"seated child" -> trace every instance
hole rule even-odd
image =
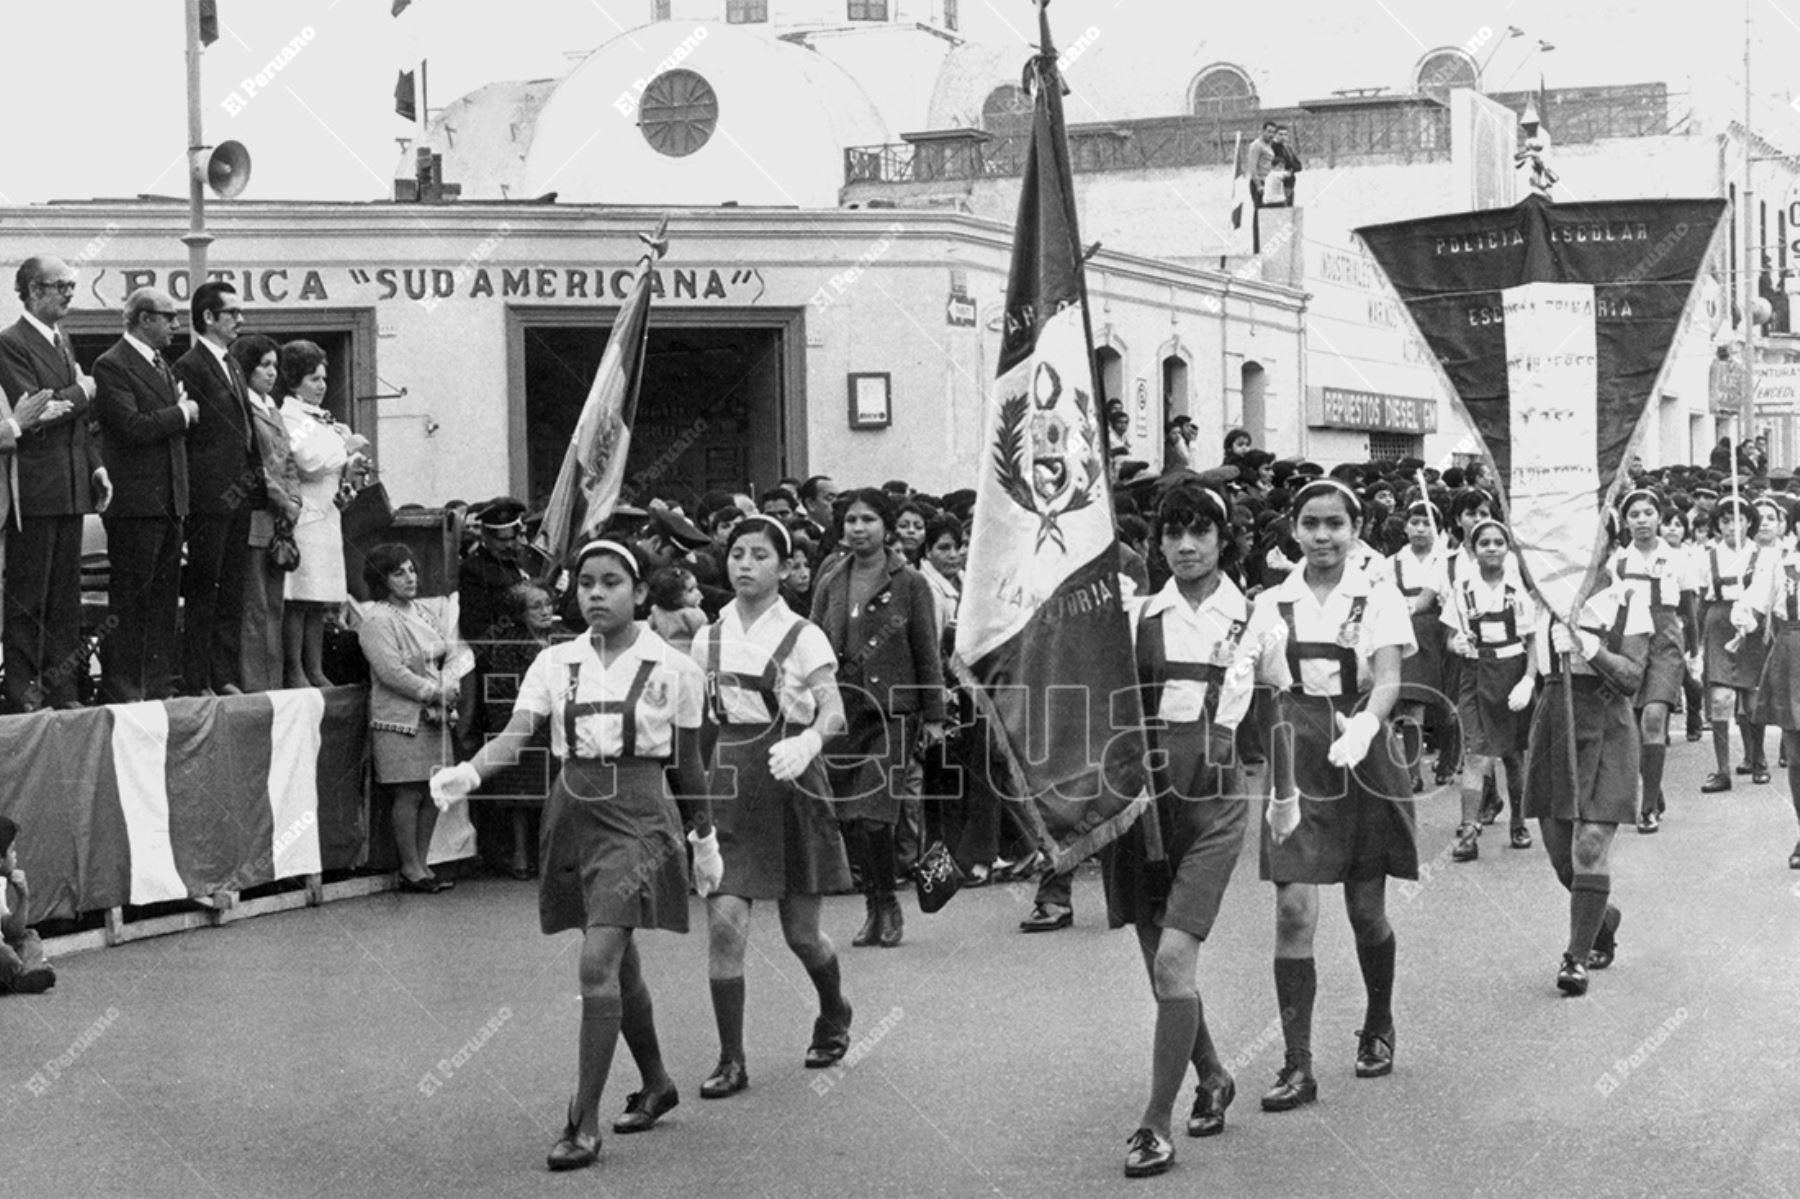
[[[12,820],[0,815],[0,992],[41,993],[55,984],[55,971],[46,963],[39,935],[26,926],[29,893],[25,872],[19,868],[16,841],[20,827]]]

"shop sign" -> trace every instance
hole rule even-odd
[[[1419,434],[1435,433],[1438,428],[1437,400],[1382,394],[1327,386],[1309,390],[1308,422],[1311,426]]]
[[[635,267],[473,265],[467,260],[457,264],[387,265],[377,263],[313,268],[298,265],[226,267],[209,270],[209,278],[233,284],[246,304],[361,304],[404,301],[432,304],[453,298],[507,301],[621,302],[628,297],[636,271]],[[651,273],[650,292],[656,301],[745,307],[759,302],[768,286],[758,268],[697,266],[659,269]],[[118,308],[129,293],[142,286],[162,287],[183,304],[192,295],[186,268],[139,266],[121,269],[97,269],[84,284],[99,307]]]

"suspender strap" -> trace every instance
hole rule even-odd
[[[1160,701],[1166,683],[1174,679],[1204,683],[1207,689],[1202,705],[1209,723],[1216,713],[1219,692],[1224,676],[1224,666],[1219,663],[1199,663],[1169,660],[1161,611],[1140,620],[1136,657],[1142,706],[1146,718],[1160,717]],[[1246,621],[1236,620],[1231,623],[1225,637],[1220,641],[1218,656],[1228,662],[1234,657],[1246,625]]]
[[[1329,660],[1338,663],[1340,696],[1354,696],[1358,692],[1359,675],[1355,645],[1347,646],[1336,643],[1298,641],[1292,601],[1284,601],[1277,605],[1287,630],[1286,658],[1291,680],[1291,691],[1304,695],[1300,663],[1305,660]],[[1366,606],[1366,596],[1355,596],[1345,627],[1359,626]]]
[[[608,700],[576,702],[581,666],[579,662],[568,663],[568,689],[564,716],[566,753],[571,757],[576,756],[576,718],[584,716],[617,714],[621,719],[621,737],[620,758],[636,757],[637,707],[649,678],[656,666],[655,662],[645,659],[640,661],[623,701]]]
[[[760,672],[754,675],[720,669],[722,631],[720,625],[715,623],[710,630],[712,635],[707,644],[705,667],[711,690],[715,722],[721,726],[729,723],[723,701],[723,691],[726,686],[753,692],[761,697],[771,722],[782,720],[779,704],[779,691],[782,668],[793,650],[806,624],[798,620],[791,624]]]

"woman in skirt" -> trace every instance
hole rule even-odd
[[[1234,731],[1249,707],[1253,680],[1250,656],[1241,651],[1249,610],[1241,591],[1221,572],[1237,555],[1228,509],[1216,492],[1190,482],[1173,487],[1158,505],[1152,529],[1173,576],[1136,611],[1136,656],[1146,718],[1150,721],[1155,807],[1101,854],[1110,925],[1134,926],[1157,1006],[1149,1100],[1125,1160],[1127,1177],[1163,1173],[1173,1161],[1172,1108],[1191,1062],[1197,1076],[1196,1098],[1186,1128],[1190,1137],[1220,1134],[1236,1088],[1208,1033],[1196,977],[1199,947],[1210,932],[1242,845],[1248,810],[1233,750]],[[1154,855],[1145,823],[1154,820],[1164,855]]]
[[[1731,790],[1730,731],[1733,721],[1739,722],[1745,746],[1745,761],[1738,772],[1751,774],[1756,783],[1770,782],[1766,761],[1755,751],[1762,735],[1748,724],[1748,697],[1759,681],[1768,643],[1760,632],[1742,634],[1732,626],[1731,609],[1772,555],[1763,551],[1752,540],[1761,524],[1757,509],[1733,496],[1722,501],[1712,512],[1711,526],[1716,538],[1702,562],[1704,672],[1712,730],[1716,769],[1700,787],[1704,794]]]
[[[1683,591],[1689,584],[1682,560],[1661,537],[1665,513],[1660,495],[1642,487],[1628,492],[1620,506],[1621,521],[1630,542],[1613,557],[1612,574],[1619,584],[1639,594],[1650,610],[1653,627],[1650,654],[1635,704],[1639,714],[1641,799],[1637,826],[1640,834],[1657,833],[1665,807],[1662,785],[1667,750],[1669,715],[1680,697],[1687,655],[1692,649],[1682,624]]]
[[[1456,708],[1464,739],[1464,766],[1461,793],[1461,819],[1452,853],[1452,861],[1465,862],[1478,858],[1483,790],[1491,785],[1498,794],[1497,767],[1503,770],[1512,809],[1510,845],[1520,850],[1533,845],[1520,800],[1528,709],[1535,685],[1528,671],[1529,641],[1537,613],[1524,586],[1506,579],[1505,565],[1511,550],[1510,535],[1502,523],[1488,519],[1475,522],[1465,540],[1474,553],[1478,568],[1449,590],[1442,620],[1449,630],[1450,651],[1462,659]]]
[[[1613,962],[1621,911],[1610,903],[1609,853],[1618,825],[1636,819],[1640,728],[1633,708],[1648,658],[1653,622],[1642,595],[1615,584],[1599,591],[1584,604],[1576,629],[1545,614],[1540,623],[1535,663],[1545,687],[1532,719],[1526,781],[1527,813],[1536,819],[1556,876],[1570,894],[1570,935],[1555,982],[1568,997],[1586,994],[1590,970],[1604,969]],[[1573,689],[1575,761],[1570,763],[1566,687]]]
[[[852,1009],[842,995],[838,957],[820,925],[821,895],[849,890],[850,874],[819,755],[823,738],[843,728],[842,706],[835,683],[837,660],[823,632],[790,609],[779,595],[792,553],[787,528],[771,517],[756,514],[738,522],[727,542],[726,571],[736,596],[694,640],[694,655],[703,667],[712,699],[709,713],[716,737],[710,788],[725,874],[716,893],[708,899],[709,981],[720,1045],[720,1061],[700,1089],[703,1099],[733,1096],[749,1086],[742,1029],[746,999],[744,965],[753,902],[776,900],[784,938],[816,987],[820,1008],[804,1063],[807,1068],[826,1068],[848,1051]]]
[[[1681,584],[1679,616],[1687,655],[1682,678],[1682,705],[1685,709],[1687,742],[1699,742],[1705,735],[1705,690],[1702,682],[1700,620],[1698,606],[1700,571],[1696,564],[1701,548],[1692,542],[1693,533],[1687,513],[1671,505],[1667,509],[1661,532],[1663,543],[1673,554]]]
[[[1753,701],[1753,714],[1760,723],[1775,725],[1781,732],[1792,806],[1800,820],[1800,551],[1789,549],[1733,607],[1733,625],[1747,634],[1767,622],[1772,632],[1772,643]],[[1789,868],[1800,870],[1800,842],[1788,857]]]
[[[1361,507],[1354,493],[1337,481],[1322,478],[1301,488],[1294,497],[1294,527],[1306,564],[1257,600],[1247,638],[1257,652],[1257,681],[1273,688],[1278,699],[1271,757],[1275,796],[1267,807],[1261,854],[1261,876],[1277,885],[1276,991],[1286,1048],[1285,1064],[1261,1104],[1266,1111],[1287,1111],[1317,1099],[1310,1042],[1316,982],[1313,942],[1318,916],[1318,885],[1342,884],[1368,999],[1354,1064],[1357,1077],[1378,1077],[1392,1072],[1395,1037],[1391,1006],[1396,941],[1385,911],[1386,878],[1417,879],[1418,857],[1410,784],[1390,741],[1389,717],[1399,694],[1401,659],[1415,649],[1406,607],[1396,588],[1345,566]]]
[[[630,1095],[615,1132],[642,1132],[678,1103],[677,1089],[664,1068],[633,933],[636,929],[688,930],[688,879],[679,812],[664,775],[672,767],[677,795],[698,800],[705,794],[699,744],[705,681],[694,662],[632,619],[647,596],[635,554],[619,542],[599,540],[580,550],[571,573],[589,635],[542,650],[522,681],[507,728],[470,760],[432,777],[432,796],[441,804],[463,797],[513,762],[546,720],[561,770],[543,813],[540,838],[540,924],[545,935],[576,929],[583,933],[579,970],[582,999],[577,1086],[562,1134],[548,1155],[550,1170],[591,1166],[600,1153],[599,1106],[621,1032],[641,1072],[643,1089]],[[720,880],[719,848],[702,810],[695,828],[695,886],[703,896]]]
[[[1441,596],[1446,586],[1445,569],[1446,554],[1438,530],[1439,519],[1431,500],[1421,499],[1409,505],[1405,527],[1409,544],[1389,557],[1392,578],[1408,605],[1417,651],[1402,661],[1402,694],[1395,710],[1394,722],[1399,732],[1415,795],[1424,789],[1422,776],[1423,728],[1427,710],[1444,707],[1443,673],[1444,633],[1440,622]]]
[[[1456,494],[1450,506],[1450,534],[1455,544],[1446,547],[1443,596],[1448,597],[1462,581],[1477,573],[1479,569],[1469,538],[1470,531],[1481,521],[1503,519],[1497,501],[1483,488],[1471,487]],[[1459,777],[1462,771],[1463,733],[1459,721],[1451,720],[1440,745],[1435,780],[1440,786]],[[1464,659],[1455,653],[1445,653],[1440,664],[1446,701],[1454,706],[1460,691]],[[1499,810],[1497,794],[1489,781],[1483,788],[1482,823],[1488,823]],[[1509,553],[1505,568],[1505,581],[1517,586],[1522,586],[1516,559]]]

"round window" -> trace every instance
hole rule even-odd
[[[645,138],[657,152],[673,157],[682,157],[694,153],[707,143],[717,126],[718,106],[716,93],[703,77],[692,71],[677,69],[659,75],[647,85],[641,100],[639,126]]]

